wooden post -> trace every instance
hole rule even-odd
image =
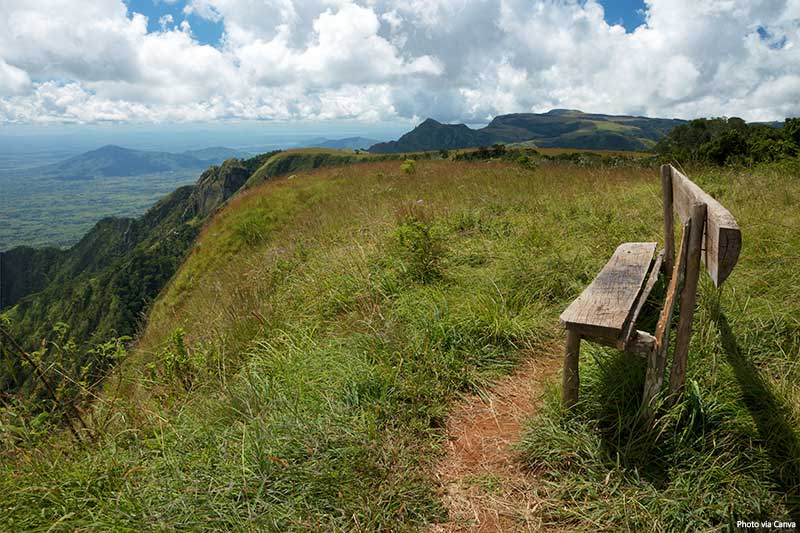
[[[669,397],[667,402],[669,406],[674,405],[683,391],[686,374],[687,359],[692,330],[692,323],[697,294],[697,287],[699,278],[701,258],[707,208],[706,204],[700,203],[692,205],[692,211],[685,281],[681,295],[680,310],[675,350],[670,378]]]
[[[571,408],[577,403],[579,386],[579,358],[581,335],[575,331],[568,329],[566,331],[566,342],[562,381],[562,403],[565,408]]]
[[[674,229],[673,200],[672,180],[671,165],[661,165],[661,175],[663,198],[664,228],[665,257],[663,265],[663,271],[668,274],[673,271],[675,252]]]

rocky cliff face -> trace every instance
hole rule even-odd
[[[251,174],[241,161],[234,159],[229,159],[219,166],[211,167],[204,172],[192,191],[192,198],[195,215],[202,217],[207,217],[236,192],[246,183]]]

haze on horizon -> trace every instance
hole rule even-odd
[[[21,126],[60,124],[174,124],[257,120],[277,123],[337,123],[386,124],[393,131],[429,116],[443,122],[485,123],[494,115],[515,112],[542,112],[555,108],[575,108],[592,112],[686,118],[705,116],[740,116],[748,120],[780,120],[800,113],[800,0],[658,0],[614,2],[559,0],[488,0],[484,2],[449,0],[396,2],[387,0],[83,0],[0,0],[0,132],[26,131]]]

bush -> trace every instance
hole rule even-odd
[[[400,168],[404,173],[409,174],[414,174],[416,171],[416,164],[414,160],[408,159],[402,163]]]
[[[527,169],[533,170],[538,167],[538,162],[531,158],[527,154],[523,154],[517,158],[517,163],[521,166]]]

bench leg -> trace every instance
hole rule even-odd
[[[566,342],[562,381],[562,403],[565,408],[571,408],[576,404],[578,399],[579,379],[579,357],[581,336],[577,333],[567,328],[566,335]]]
[[[655,416],[654,401],[661,391],[664,377],[666,353],[666,346],[661,346],[657,345],[653,347],[648,355],[648,363],[643,394],[643,399],[642,404],[644,416],[648,422],[652,422]]]

